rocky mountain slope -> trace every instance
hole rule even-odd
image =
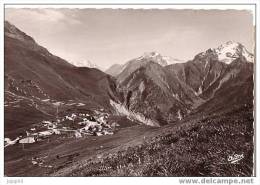
[[[60,100],[80,99],[83,100],[92,100],[101,104],[105,101],[109,101],[110,98],[115,98],[115,82],[112,77],[98,70],[85,67],[76,67],[64,60],[51,54],[44,48],[38,45],[32,38],[21,31],[14,26],[7,22],[5,22],[5,83],[6,81],[5,91],[9,91],[22,94],[28,97],[48,98]]]
[[[115,79],[109,75],[97,69],[84,67],[77,67],[58,57],[52,54],[46,49],[36,43],[34,39],[23,32],[8,22],[5,22],[5,34],[4,59],[5,63],[4,67],[5,71],[5,85],[4,89],[5,93],[5,129],[12,132],[14,127],[18,131],[18,124],[22,127],[26,125],[31,124],[40,119],[50,116],[45,110],[46,109],[50,111],[51,115],[55,114],[55,103],[59,102],[64,103],[70,101],[81,102],[85,104],[90,108],[104,108],[109,112],[111,109],[110,100],[118,101],[120,96],[117,92]],[[23,119],[18,116],[17,119],[12,115],[18,112],[23,112],[19,109],[26,109],[25,114],[20,114],[20,116],[24,115]],[[44,102],[53,101],[53,103],[48,104],[47,109],[45,106]]]
[[[224,46],[222,45],[216,49],[210,49],[206,51],[195,56],[193,60],[187,62],[181,65],[177,64],[169,66],[166,68],[176,74],[180,80],[184,82],[188,85],[194,90],[196,95],[206,101],[213,99],[215,95],[227,88],[242,88],[242,86],[246,84],[248,80],[253,78],[253,58],[247,56],[252,56],[252,54],[243,52],[247,50],[239,43],[227,42]],[[229,53],[230,46],[237,46],[237,48],[232,47],[231,51],[236,51],[237,53],[233,56],[231,61]],[[226,58],[223,57],[223,51],[220,55],[219,48],[226,52]],[[237,97],[241,97],[241,95],[237,93]],[[251,85],[253,88],[253,80],[252,79]],[[225,103],[228,104],[231,100],[231,99]],[[249,93],[248,97],[252,97]]]

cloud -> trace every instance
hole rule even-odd
[[[52,9],[41,9],[37,11],[31,11],[32,14],[35,14],[36,18],[40,20],[41,21],[48,21],[55,22],[64,21],[66,19],[64,15],[64,14],[59,11],[56,11]]]
[[[74,25],[76,24],[80,24],[81,22],[74,17],[67,14],[64,14],[62,10],[54,9],[33,9],[25,8],[23,9],[9,8],[5,10],[5,17],[6,19],[11,21],[14,19],[20,19],[20,21],[29,21],[29,19],[33,22],[48,23],[52,24],[63,23]]]

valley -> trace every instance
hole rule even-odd
[[[148,52],[123,64],[113,64],[108,70],[104,72],[92,65],[88,67],[77,67],[63,59],[50,53],[47,49],[37,44],[34,39],[10,23],[5,20],[4,83],[4,170],[5,176],[155,176],[253,176],[254,132],[254,57],[242,44],[231,41],[197,54],[194,58],[186,62],[154,52]],[[244,158],[240,163],[234,164],[228,163],[228,157],[236,154],[243,154]]]

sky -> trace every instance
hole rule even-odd
[[[147,52],[155,51],[165,56],[169,56],[186,61],[191,59],[197,54],[210,48],[214,48],[228,41],[240,42],[251,52],[253,52],[254,35],[253,18],[252,13],[244,10],[182,10],[166,9],[162,10],[156,9],[69,9],[62,8],[56,9],[47,8],[43,9],[15,8],[9,8],[5,10],[5,19],[35,39],[37,43],[48,49],[52,53],[72,63],[82,63],[90,61],[105,69],[115,63],[122,64]]]

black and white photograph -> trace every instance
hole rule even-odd
[[[213,6],[209,9],[192,8],[170,7],[159,8],[155,5],[147,8],[129,7],[53,6],[19,6],[5,5],[4,10],[4,18],[3,22],[4,68],[3,80],[4,96],[3,102],[4,110],[3,125],[4,177],[187,177],[256,177],[256,125],[255,121],[256,41],[255,8],[252,4],[252,9],[227,7],[221,10]]]

